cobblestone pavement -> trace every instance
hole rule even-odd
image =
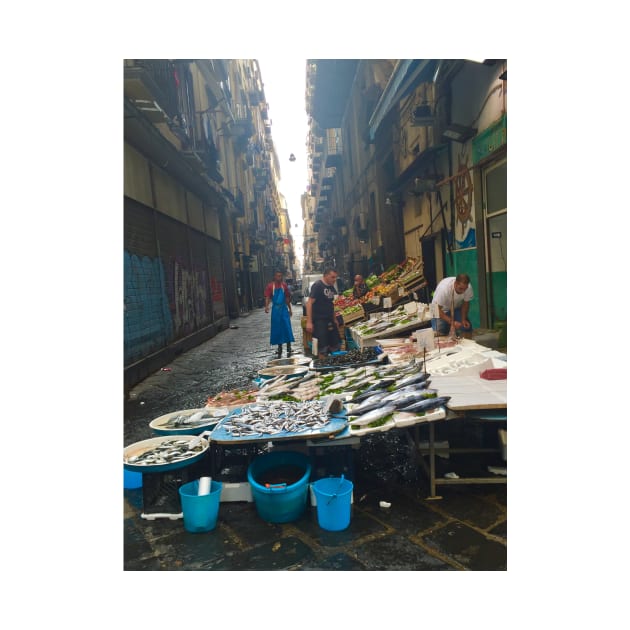
[[[440,486],[441,500],[428,500],[429,488],[425,474],[410,455],[409,442],[401,429],[363,437],[359,448],[351,452],[351,461],[338,462],[333,455],[323,457],[322,464],[328,473],[338,475],[342,467],[354,484],[350,527],[338,533],[320,529],[315,508],[309,504],[300,519],[286,524],[267,523],[258,516],[254,502],[221,502],[217,526],[211,532],[194,534],[186,532],[181,520],[143,519],[143,489],[124,490],[124,570],[145,570],[289,570],[310,571],[393,570],[401,571],[456,570],[494,571],[507,569],[507,486],[501,485]],[[124,406],[124,445],[155,436],[148,425],[152,419],[172,411],[202,407],[209,397],[225,389],[250,387],[258,372],[276,353],[269,343],[269,316],[260,309],[231,322],[231,327],[186,353],[133,388]],[[438,476],[453,470],[465,475],[500,461],[453,455],[448,459],[437,458]],[[302,350],[301,306],[293,308],[292,321],[296,340],[294,349]],[[246,481],[246,467],[240,467],[240,480]],[[381,500],[392,504],[388,509],[380,507]]]

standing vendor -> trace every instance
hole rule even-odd
[[[335,316],[334,299],[336,294],[335,283],[337,276],[337,271],[331,268],[325,268],[322,279],[317,281],[312,285],[306,307],[306,331],[312,333],[313,338],[317,339],[318,351],[318,358],[324,359],[328,353],[339,350],[341,341],[339,330],[339,324]]]
[[[291,342],[295,342],[290,318],[292,314],[291,303],[291,294],[286,283],[283,280],[283,273],[277,270],[274,274],[274,280],[267,285],[264,293],[265,297],[265,312],[268,313],[270,302],[272,306],[270,336],[270,345],[278,345],[277,355],[279,359],[282,355],[282,344],[287,343],[287,356],[292,355]]]
[[[432,319],[432,326],[439,334],[446,335],[452,330],[457,334],[461,333],[466,338],[472,338],[472,326],[468,318],[469,306],[474,296],[470,281],[470,277],[466,274],[461,273],[454,277],[446,277],[438,283],[433,296],[432,303],[437,305],[439,312],[439,317]]]

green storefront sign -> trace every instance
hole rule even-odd
[[[492,154],[507,143],[507,115],[505,114],[495,123],[480,133],[473,139],[472,144],[473,165]]]

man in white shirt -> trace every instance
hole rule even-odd
[[[472,325],[468,319],[469,305],[473,297],[473,292],[468,274],[459,274],[455,277],[447,277],[440,281],[435,290],[432,303],[437,304],[439,311],[439,317],[432,320],[432,327],[440,334],[447,335],[451,329],[467,338],[472,338]]]

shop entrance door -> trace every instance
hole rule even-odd
[[[507,160],[503,160],[483,170],[483,177],[485,206],[486,240],[485,244],[486,256],[486,267],[488,271],[488,295],[489,323],[492,328],[498,323],[506,322],[507,318]]]

